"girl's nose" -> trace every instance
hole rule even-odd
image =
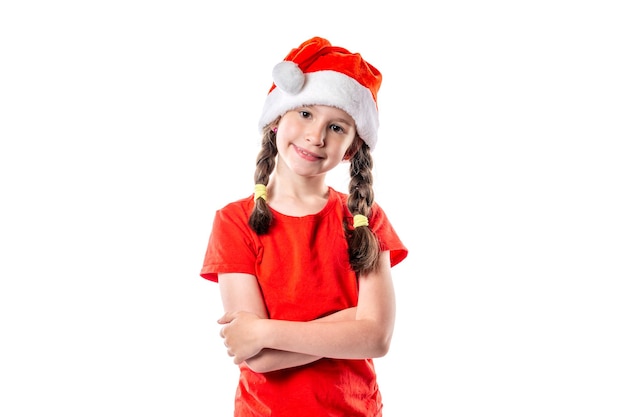
[[[320,147],[324,146],[325,135],[326,133],[325,126],[312,126],[307,132],[306,136],[306,140],[313,145]]]

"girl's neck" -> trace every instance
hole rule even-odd
[[[268,185],[268,204],[275,210],[283,214],[291,216],[303,216],[317,213],[322,210],[328,201],[329,187],[326,185],[323,177],[317,178],[310,178],[294,180],[289,178],[283,178],[279,176],[272,177]]]

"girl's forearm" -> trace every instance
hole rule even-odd
[[[320,357],[292,352],[282,351],[271,349],[263,349],[259,354],[245,361],[248,367],[255,372],[262,373],[274,371],[308,364],[320,359]]]
[[[302,354],[317,357],[325,357],[339,359],[364,359],[384,356],[388,350],[392,336],[391,331],[385,330],[386,326],[371,319],[365,319],[330,322],[297,322],[265,319],[260,321],[259,328],[266,348]]]
[[[321,358],[321,356],[318,356],[286,351],[271,349],[263,349],[260,353],[245,361],[250,369],[256,372],[262,373],[304,365],[311,363]],[[339,311],[327,316],[314,320],[314,322],[328,322],[350,320],[355,320],[356,307]]]

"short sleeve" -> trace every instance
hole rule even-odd
[[[211,281],[218,282],[217,273],[242,273],[255,274],[255,268],[258,251],[251,233],[252,232],[247,223],[247,217],[245,213],[235,207],[227,207],[217,211],[214,220],[200,276]]]
[[[378,238],[381,246],[381,250],[386,251],[386,250],[390,251],[391,267],[399,263],[406,258],[408,254],[408,250],[403,243],[390,222],[382,208],[378,205],[374,203],[369,221],[369,225],[371,229]]]

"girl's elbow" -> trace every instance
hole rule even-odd
[[[381,334],[376,337],[372,344],[372,356],[373,358],[386,356],[389,351],[391,344],[391,338],[392,340],[391,334]]]

